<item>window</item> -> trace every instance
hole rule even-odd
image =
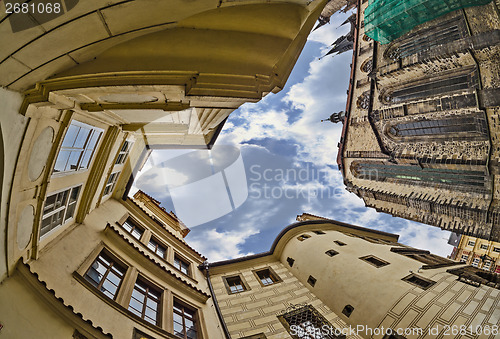
[[[290,267],[294,267],[293,266],[295,260],[293,258],[287,257],[287,262]]]
[[[118,165],[123,164],[127,158],[132,145],[133,145],[133,142],[127,141],[125,141],[120,150],[116,161],[115,164]]]
[[[239,339],[267,339],[266,335],[263,333],[258,333],[260,334],[256,334],[248,336],[246,336]]]
[[[333,256],[338,254],[338,252],[334,250],[331,250],[333,249],[327,251],[324,253],[331,257],[333,257]]]
[[[105,295],[111,299],[114,299],[117,291],[122,281],[126,271],[126,268],[112,259],[109,255],[102,251],[93,263],[85,275],[85,279],[89,282]]]
[[[311,237],[309,236],[311,235],[304,234],[299,236],[296,238],[300,241],[303,241]]]
[[[129,218],[123,223],[122,227],[134,237],[139,240],[144,232],[144,229],[136,224],[136,223]]]
[[[230,294],[239,293],[244,291],[247,290],[247,289],[242,280],[240,276],[232,276],[234,277],[230,277],[224,278],[224,280],[227,286],[226,286]]]
[[[334,328],[312,305],[302,305],[295,305],[288,308],[279,315],[278,318],[285,328],[290,334],[292,338],[297,339],[317,338],[326,339],[330,339],[343,338],[343,335],[339,336],[334,335],[331,331],[326,331],[323,329],[329,329]]]
[[[179,337],[186,339],[197,339],[196,316],[196,311],[190,308],[189,308],[178,302],[174,301],[173,315],[174,323],[174,334]]]
[[[354,172],[355,176],[362,179],[378,181],[406,181],[426,183],[433,183],[453,185],[460,185],[484,187],[488,176],[482,171],[472,171],[459,166],[455,169],[422,167],[413,165],[384,164],[372,162],[370,163],[358,163],[354,168]]]
[[[309,276],[308,280],[306,281],[313,287],[314,287],[317,280],[312,276]]]
[[[58,193],[53,194],[47,197],[44,204],[43,210],[42,223],[40,231],[40,237],[41,237],[53,229],[65,223],[74,216],[75,210],[81,186],[77,186]]]
[[[346,305],[342,311],[342,315],[343,313],[346,317],[350,317],[350,316],[354,310],[354,307],[351,305]]]
[[[378,268],[381,267],[388,265],[390,263],[372,255],[369,255],[364,257],[358,258]]]
[[[340,241],[336,240],[333,242],[339,246],[345,246],[346,244]]]
[[[468,259],[468,255],[462,255],[460,261],[461,262],[466,263]]]
[[[269,268],[268,268],[260,270],[254,271],[254,274],[257,276],[258,280],[262,286],[265,286],[272,285],[281,281],[281,279]]]
[[[483,133],[483,128],[480,120],[472,116],[468,116],[464,117],[456,117],[449,119],[414,121],[407,123],[401,123],[393,125],[388,132],[394,136],[403,137],[438,136],[448,134],[455,134],[462,132],[472,133],[476,132]]]
[[[402,280],[421,288],[425,290],[435,284],[435,282],[415,274],[410,274],[402,279]]]
[[[166,259],[167,248],[166,247],[162,245],[152,237],[151,238],[147,246],[150,249],[159,256],[164,259]]]
[[[187,275],[189,275],[189,263],[188,263],[181,259],[176,255],[174,258],[174,267],[176,268],[183,273]]]
[[[487,270],[485,271],[489,271],[491,267],[491,263],[493,263],[489,260],[488,260],[486,261],[485,261],[482,267],[482,269]]]
[[[480,250],[481,249],[487,250],[488,249],[488,245],[486,244],[481,244],[480,246]]]
[[[114,189],[116,183],[119,176],[120,172],[116,172],[111,174],[106,184],[104,191],[104,196],[112,193]]]
[[[54,173],[60,172],[77,171],[88,168],[93,154],[96,147],[102,134],[102,130],[92,126],[73,120],[66,133],[55,163],[54,169]]]
[[[157,288],[151,286],[147,283],[138,278],[134,286],[128,309],[133,313],[154,325],[160,325],[158,320],[159,316],[161,293]]]
[[[314,231],[312,232],[318,235],[324,235],[325,233],[325,232],[318,230],[316,231]]]
[[[477,258],[477,257],[473,259],[472,266],[477,267],[478,267],[480,260],[480,258]]]
[[[475,242],[473,241],[468,241],[468,246],[470,246],[474,247],[475,246]]]
[[[500,253],[500,247],[494,247],[493,249],[493,253],[494,252]]]
[[[385,334],[383,338],[381,339],[405,339],[407,338],[401,335],[398,335],[395,330],[390,330],[393,332],[390,334]]]

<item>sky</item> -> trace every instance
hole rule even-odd
[[[329,117],[331,113],[345,110],[352,52],[321,58],[339,36],[348,33],[349,26],[338,27],[350,14],[338,13],[331,17],[331,22],[311,34],[283,90],[276,94],[269,94],[259,102],[244,104],[230,115],[212,151],[168,150],[154,151],[133,185],[159,200],[166,209],[174,211],[191,230],[186,241],[213,262],[268,251],[276,237],[282,229],[295,221],[297,215],[308,213],[368,228],[399,234],[401,243],[427,250],[445,257],[451,253],[453,247],[447,244],[449,233],[438,228],[399,218],[367,208],[361,198],[345,190],[341,174],[336,164],[336,160],[342,125],[319,121]]]

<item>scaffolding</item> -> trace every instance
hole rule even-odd
[[[486,5],[493,0],[370,0],[369,4],[364,13],[365,31],[366,35],[382,44],[388,43],[408,32],[416,26],[439,17],[455,10],[473,6]]]

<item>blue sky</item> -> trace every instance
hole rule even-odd
[[[390,216],[365,207],[361,199],[346,191],[336,164],[337,148],[342,124],[319,123],[331,114],[345,109],[352,53],[318,59],[327,52],[331,43],[348,31],[349,26],[338,27],[350,14],[336,13],[329,24],[312,33],[284,89],[279,94],[270,94],[258,103],[244,105],[232,113],[215,145],[229,145],[240,152],[219,160],[221,151],[213,150],[211,159],[198,152],[186,155],[187,151],[154,151],[134,186],[159,199],[167,210],[173,210],[192,229],[186,241],[213,261],[267,251],[280,231],[295,220],[296,216],[305,212],[361,226],[398,234],[402,243],[445,256],[451,253],[452,247],[446,244],[449,234],[437,228]],[[198,159],[199,165],[165,169],[185,156]],[[197,185],[194,178],[199,179],[221,171],[225,173],[204,182],[204,186]],[[182,197],[194,202],[184,208],[178,202]],[[161,168],[166,171],[152,174],[151,167]],[[174,157],[179,157],[171,163],[167,161]],[[223,164],[217,168],[219,161]]]

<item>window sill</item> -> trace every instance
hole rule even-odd
[[[150,323],[139,317],[120,304],[113,300],[107,297],[81,275],[80,275],[76,270],[73,274],[73,276],[76,280],[99,298],[104,302],[116,310],[129,318],[135,322],[152,331],[159,335],[169,338],[179,339],[179,337],[173,334],[168,332],[162,328],[154,325]]]

